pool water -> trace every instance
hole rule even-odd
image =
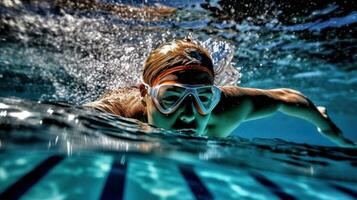
[[[334,147],[313,146],[288,142],[277,139],[256,139],[250,140],[238,137],[224,139],[188,136],[155,128],[141,122],[91,110],[73,107],[63,103],[37,102],[8,98],[1,98],[2,115],[7,115],[2,118],[0,162],[0,199],[169,199],[311,199],[356,199],[357,173],[357,150]]]
[[[2,182],[0,190],[2,199],[15,199],[19,197],[23,199],[223,199],[356,199],[355,189],[357,184],[353,182],[336,180],[317,179],[313,177],[290,175],[283,175],[279,173],[261,170],[222,166],[220,163],[212,163],[190,160],[183,163],[176,161],[174,157],[183,155],[171,155],[173,159],[130,153],[118,153],[111,155],[107,153],[89,152],[68,157],[58,154],[38,152],[36,154],[19,152],[13,152],[6,155],[1,155],[1,163],[5,168],[7,173],[11,174],[6,182]]]
[[[357,149],[340,148],[319,134],[314,127],[306,122],[280,114],[264,119],[242,123],[229,138],[213,138],[189,136],[157,128],[141,122],[83,108],[82,104],[97,99],[105,90],[138,84],[143,61],[150,50],[159,44],[177,37],[190,35],[200,41],[211,51],[217,70],[222,69],[215,83],[221,85],[239,85],[245,87],[272,88],[288,87],[304,92],[315,104],[327,107],[329,114],[348,138],[357,142],[357,117],[356,34],[357,13],[352,2],[320,1],[302,1],[300,6],[291,1],[240,2],[220,1],[90,1],[32,1],[6,0],[0,2],[0,199],[276,199],[357,199]],[[161,10],[153,10],[160,6],[171,7]]]

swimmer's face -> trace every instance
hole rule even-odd
[[[184,100],[174,112],[170,114],[164,114],[159,111],[156,107],[154,103],[148,94],[145,98],[146,99],[148,122],[158,127],[164,128],[166,129],[187,132],[191,134],[196,134],[201,135],[205,134],[206,129],[211,113],[204,115],[200,114],[197,109],[195,105],[195,100],[192,96],[187,96]],[[182,84],[197,85],[199,84],[212,85],[212,77],[207,73],[201,71],[193,70],[187,70],[183,71],[175,72],[164,77],[158,81],[156,85],[165,84]]]

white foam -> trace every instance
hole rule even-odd
[[[3,103],[0,103],[0,109],[5,109],[9,108],[9,106]]]
[[[21,120],[23,120],[33,115],[33,114],[27,111],[20,111],[22,112],[17,112],[9,113],[10,116],[17,118]]]
[[[178,46],[174,43],[171,43],[171,44],[163,46],[160,51],[160,53],[165,54],[166,54],[170,51],[176,48]]]

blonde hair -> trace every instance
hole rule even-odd
[[[198,44],[190,39],[183,39],[179,40],[175,40],[171,42],[161,45],[157,48],[152,51],[147,58],[144,64],[143,79],[144,82],[150,85],[152,85],[154,79],[160,74],[168,69],[176,66],[185,65],[200,65],[209,69],[214,75],[214,70],[212,60],[210,55],[208,51]]]

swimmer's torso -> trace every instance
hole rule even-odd
[[[221,87],[222,93],[220,102],[212,112],[207,126],[205,131],[205,135],[209,136],[224,137],[229,135],[246,117],[250,110],[249,103],[244,99],[244,95],[240,96],[236,95],[238,87]],[[137,119],[144,122],[147,122],[147,117],[145,104],[142,100],[139,89],[140,88],[134,87],[122,88],[109,92],[102,96],[100,100],[85,105],[102,111],[125,117]]]
[[[285,88],[265,90],[252,88],[245,88],[234,86],[224,86],[220,88],[222,92],[220,101],[209,116],[208,122],[203,131],[203,135],[221,137],[225,137],[231,134],[235,128],[237,128],[241,122],[249,120],[256,119],[268,116],[277,111],[306,120],[317,126],[322,134],[340,145],[351,146],[355,147],[354,143],[343,136],[339,128],[333,123],[324,110],[320,107],[316,107],[309,99],[299,92],[295,90]],[[148,117],[146,112],[147,108],[141,96],[139,88],[132,87],[130,88],[123,88],[112,91],[104,95],[97,101],[85,105],[102,111],[129,118],[137,119],[146,123]]]

